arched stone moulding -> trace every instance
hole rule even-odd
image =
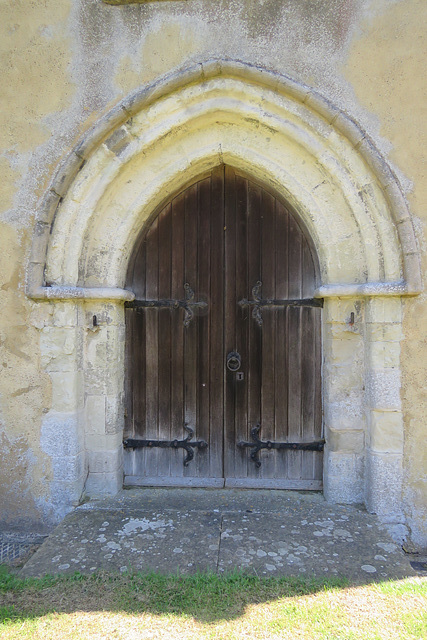
[[[133,299],[133,293],[124,289],[127,264],[135,241],[146,221],[179,189],[222,161],[242,170],[292,204],[309,233],[318,254],[321,274],[317,296],[325,298],[323,336],[324,358],[324,417],[326,441],[324,480],[326,498],[336,502],[361,502],[396,523],[401,521],[403,425],[400,403],[399,343],[401,338],[400,295],[416,295],[421,289],[419,260],[411,219],[395,176],[358,125],[316,92],[283,76],[234,61],[211,61],[172,75],[125,99],[85,135],[58,172],[44,200],[36,226],[27,283],[28,297],[51,302],[53,323],[42,331],[42,356],[53,383],[54,405],[44,422],[46,444],[53,441],[56,433],[66,433],[61,470],[69,466],[68,505],[79,496],[84,486],[89,493],[115,492],[122,484],[121,460],[124,326],[123,301]],[[62,344],[75,344],[66,363],[62,357]],[[74,456],[68,455],[70,433],[78,445]],[[58,459],[57,445],[44,451]],[[71,390],[63,400],[64,385]]]
[[[313,218],[312,202],[320,203],[324,191],[323,211],[328,214],[325,203],[328,199],[336,219],[337,210],[346,209],[359,227],[353,235],[363,239],[366,267],[343,282],[344,269],[338,268],[340,279],[333,281],[331,269],[324,266],[322,296],[340,295],[345,289],[335,289],[334,284],[358,285],[357,295],[411,295],[421,291],[419,258],[410,216],[395,176],[366,135],[356,123],[315,91],[286,77],[238,62],[214,60],[177,73],[124,99],[88,132],[59,169],[43,202],[38,219],[28,273],[28,294],[35,298],[68,297],[81,276],[75,262],[81,259],[82,241],[89,241],[86,228],[96,207],[94,197],[102,200],[106,190],[133,160],[148,156],[162,142],[165,156],[171,147],[178,149],[180,143],[190,148],[173,168],[171,160],[151,182],[151,194],[145,183],[143,193],[151,197],[148,207],[154,208],[169,177],[169,191],[178,185],[173,176],[196,174],[210,155],[212,164],[233,155],[236,163],[248,165],[251,152],[259,156],[259,171],[265,178],[267,174],[274,186],[309,217]],[[188,136],[194,133],[195,125],[206,128],[217,122],[217,139],[197,140],[195,146],[188,144]],[[57,262],[60,252],[68,258],[68,273],[54,274],[56,268],[46,263],[49,235],[52,231],[50,254]],[[72,297],[116,297],[120,292],[90,290],[101,286],[98,281],[93,288],[85,281],[85,291],[76,288]],[[43,287],[45,269],[51,285],[68,285],[67,290],[48,291]],[[237,132],[239,149],[227,142],[229,130]],[[275,158],[276,172],[264,166],[276,150],[281,155]],[[295,184],[295,175],[301,176],[303,166],[310,171],[311,184],[306,170],[301,185]],[[286,155],[300,159],[300,166],[286,165]],[[268,130],[272,139],[271,154],[264,153]],[[262,147],[252,148],[256,143],[255,130],[262,131]],[[93,187],[89,202],[82,202],[82,190],[90,191],[90,183]],[[302,186],[306,203],[298,201],[298,186]],[[306,221],[315,238],[315,224]],[[359,286],[367,282],[376,284],[365,289]],[[112,288],[116,289],[119,278],[117,273]],[[143,207],[144,202],[134,202],[133,207]],[[245,135],[249,136],[249,149],[245,144]],[[80,210],[88,205],[85,217]],[[138,224],[144,218],[141,209]],[[70,236],[68,232],[72,226],[75,232]]]

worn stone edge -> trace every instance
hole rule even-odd
[[[119,288],[109,287],[86,287],[64,286],[52,286],[50,287],[38,287],[28,293],[29,297],[34,300],[73,300],[77,299],[94,300],[104,300],[131,301],[135,299],[135,294],[131,291]]]
[[[360,284],[329,284],[323,285],[317,288],[314,294],[314,298],[353,297],[368,297],[399,296],[418,295],[408,290],[407,285],[404,281],[397,281],[395,282],[371,282]]]

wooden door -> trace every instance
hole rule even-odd
[[[231,486],[321,489],[322,469],[320,355],[320,303],[312,300],[315,283],[315,258],[307,240],[290,209],[272,195],[230,167],[220,166],[173,198],[148,225],[138,243],[129,269],[128,286],[135,294],[137,300],[126,308],[127,345],[125,459],[125,483],[142,485]],[[318,450],[287,449],[288,443],[309,443],[300,446]],[[258,451],[257,439],[263,443]]]

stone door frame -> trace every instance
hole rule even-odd
[[[52,380],[52,406],[42,422],[41,444],[52,463],[54,475],[50,488],[49,517],[56,521],[78,501],[85,490],[90,496],[116,493],[122,486],[123,381],[124,377],[124,301],[133,299],[133,293],[124,289],[126,267],[136,238],[145,222],[179,187],[206,170],[224,162],[242,170],[292,204],[310,234],[319,257],[322,283],[315,294],[325,299],[323,319],[323,397],[325,433],[324,494],[329,502],[364,503],[368,509],[399,524],[402,520],[403,430],[400,390],[401,297],[421,292],[419,258],[412,221],[396,178],[364,131],[350,118],[315,91],[284,76],[237,62],[213,60],[166,77],[126,98],[89,130],[58,170],[39,209],[27,275],[27,295],[33,299],[40,336],[42,365]]]

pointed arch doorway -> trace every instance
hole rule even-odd
[[[129,266],[127,284],[137,298],[126,306],[126,402],[124,439],[125,484],[148,486],[215,486],[305,489],[322,489],[321,330],[321,301],[313,299],[317,272],[317,258],[308,237],[290,207],[237,170],[221,164],[186,188],[161,208],[140,235]]]

